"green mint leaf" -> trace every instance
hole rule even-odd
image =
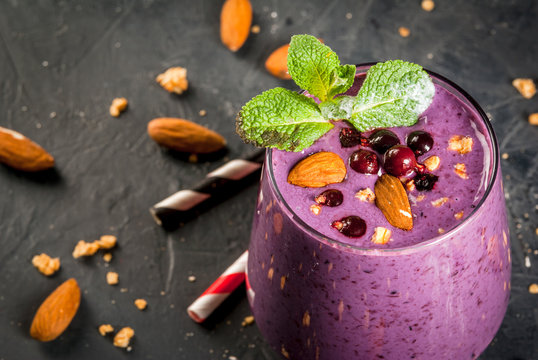
[[[349,96],[339,96],[333,99],[325,101],[319,104],[320,109],[322,114],[326,119],[330,120],[334,120],[347,119],[351,118],[352,114],[353,107],[355,103],[355,97]]]
[[[298,86],[316,97],[321,101],[331,100],[335,95],[346,91],[353,83],[355,72],[355,66],[351,65],[341,66],[338,56],[328,46],[324,45],[317,39],[310,35],[294,35],[291,40],[287,58],[288,71],[292,78]]]
[[[435,92],[433,83],[429,75],[419,65],[399,60],[394,60],[376,64],[368,70],[366,78],[355,100],[350,121],[358,131],[363,131],[378,127],[410,126],[416,123],[420,114],[426,110],[431,103]]]
[[[236,125],[237,132],[245,142],[262,147],[275,147],[281,150],[294,151],[300,151],[308,147],[334,126],[323,117],[319,108],[314,100],[298,93],[282,88],[275,88],[264,92],[251,100],[244,106],[237,116]]]

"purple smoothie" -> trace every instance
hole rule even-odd
[[[342,183],[316,189],[301,188],[287,183],[287,174],[297,161],[316,151],[331,151],[339,154],[346,163],[349,156],[358,147],[342,149],[337,137],[342,122],[303,153],[269,151],[263,173],[258,203],[254,219],[248,266],[249,285],[252,289],[249,298],[256,321],[265,339],[286,359],[476,359],[491,340],[501,323],[509,299],[511,262],[506,215],[495,139],[483,112],[447,83],[435,77],[436,93],[432,104],[413,127],[392,129],[404,143],[407,134],[416,129],[428,131],[434,138],[435,146],[418,161],[435,154],[441,158],[441,167],[433,173],[440,177],[432,192],[408,192],[414,219],[414,229],[406,231],[392,227],[374,204],[360,201],[352,196],[360,189],[373,186],[378,176],[358,174],[348,167],[347,177]],[[358,215],[367,222],[367,231],[361,238],[349,238],[330,227],[331,222],[346,215]],[[314,197],[327,188],[335,188],[344,192],[344,202],[337,208],[324,207],[318,216],[309,211]],[[463,154],[447,150],[448,140],[454,135],[471,136],[474,143],[471,153]],[[377,225],[392,230],[392,240],[384,245],[373,244],[370,240]],[[453,171],[456,163],[465,163],[469,179],[462,179]],[[436,208],[431,202],[443,197],[450,199]],[[422,201],[416,200],[420,194],[426,195]],[[459,219],[454,215],[462,211],[464,215]]]

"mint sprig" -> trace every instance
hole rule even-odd
[[[292,37],[288,54],[288,71],[297,84],[319,100],[319,104],[309,97],[283,88],[276,88],[265,92],[249,101],[237,116],[237,133],[246,141],[262,147],[275,147],[282,150],[300,151],[308,147],[333,127],[332,121],[347,120],[358,130],[363,131],[379,127],[410,126],[417,122],[419,116],[431,104],[435,91],[431,77],[418,65],[398,60],[375,64],[369,69],[365,80],[357,96],[335,96],[344,92],[352,86],[356,70],[354,65],[341,65],[338,56],[328,47],[311,35],[297,35]]]

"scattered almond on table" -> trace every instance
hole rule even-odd
[[[32,259],[32,263],[36,269],[44,275],[49,276],[53,275],[57,271],[59,270],[60,266],[60,258],[52,258],[48,255],[43,252],[41,255],[35,255]]]
[[[156,78],[156,81],[166,90],[171,93],[181,94],[188,89],[187,69],[178,66],[167,69],[164,73],[159,74]]]
[[[529,99],[533,97],[535,95],[536,91],[536,87],[532,79],[528,78],[517,78],[512,81],[512,85],[517,89],[524,98]]]
[[[55,163],[54,158],[40,146],[18,132],[2,127],[0,127],[0,162],[15,169],[30,172],[36,172],[52,168]]]
[[[430,12],[434,10],[435,6],[435,4],[433,0],[424,0],[421,2],[421,6],[424,11]]]
[[[265,63],[265,67],[268,72],[274,76],[281,79],[287,80],[291,79],[291,75],[288,73],[287,60],[289,45],[289,43],[278,48],[271,53],[267,59]]]
[[[529,115],[528,122],[532,125],[538,125],[538,113],[533,113]]]
[[[113,99],[112,103],[109,109],[109,112],[111,116],[115,117],[119,117],[119,116],[126,108],[128,104],[128,102],[126,98],[122,97],[121,98],[117,98]]]
[[[235,52],[241,48],[247,39],[251,30],[252,14],[252,7],[249,0],[226,0],[223,5],[220,18],[220,34],[222,43],[231,51]]]
[[[534,294],[538,294],[538,284],[534,283],[530,285],[528,289],[529,291],[529,293]]]

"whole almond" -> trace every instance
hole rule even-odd
[[[223,148],[226,144],[226,140],[219,134],[202,126],[187,120],[176,118],[158,118],[151,121],[148,125],[148,133],[150,137],[160,145],[177,151],[202,154],[215,152]]]
[[[248,37],[252,20],[252,7],[249,0],[226,0],[221,10],[220,29],[221,42],[229,49],[234,52],[240,49]]]
[[[289,44],[286,44],[273,51],[266,61],[265,66],[268,72],[274,76],[281,79],[292,79],[288,72],[287,63],[287,59]]]
[[[81,294],[79,287],[75,279],[71,278],[66,281],[53,291],[40,306],[35,315],[30,330],[30,335],[37,340],[44,342],[52,341],[62,334],[69,325],[74,317],[79,307]]]
[[[6,128],[0,127],[0,162],[11,167],[22,171],[33,172],[39,171],[51,168],[54,166],[54,158],[40,146],[21,134],[12,130]]]
[[[405,230],[411,230],[413,227],[413,219],[407,194],[401,182],[398,178],[384,173],[376,182],[374,188],[376,198],[375,199],[376,205],[382,212],[390,224],[398,228]]]
[[[330,184],[342,182],[346,176],[347,170],[344,162],[337,154],[330,152],[319,152],[311,155],[300,161],[293,167],[288,175],[288,182],[291,184],[303,187],[308,187],[312,188],[323,187]]]

